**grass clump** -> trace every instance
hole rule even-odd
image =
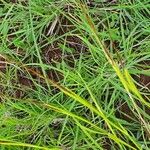
[[[95,1],[91,2],[74,0],[57,1],[49,0],[40,1],[36,0],[4,1],[2,0],[0,4],[1,7],[0,12],[1,17],[0,32],[0,107],[0,149],[41,149],[45,150],[54,149],[71,149],[75,150],[98,149],[149,149],[149,123],[150,115],[149,90],[150,86],[149,69],[150,60],[149,45],[149,8],[150,6],[148,1],[105,1]]]

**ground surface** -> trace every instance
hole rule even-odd
[[[109,150],[150,149],[150,128],[149,124],[150,120],[150,0],[90,0],[86,1],[74,0],[1,0],[0,3],[0,150],[24,150],[40,149],[47,150],[51,149],[74,150],[93,150],[104,149]]]

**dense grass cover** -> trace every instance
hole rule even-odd
[[[150,0],[92,0],[94,1],[68,0],[1,0],[0,3],[0,150],[33,150],[37,149],[46,150],[119,150],[148,150],[150,147],[150,85]]]

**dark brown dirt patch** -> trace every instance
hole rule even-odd
[[[134,108],[130,108],[127,103],[123,102],[125,103],[121,102],[122,103],[118,104],[118,108],[116,112],[116,117],[126,121],[129,122],[134,122],[139,121],[139,119],[138,115],[135,114],[137,114],[136,110],[131,110]],[[137,101],[136,103],[138,107],[142,110],[147,114],[150,115],[150,109],[142,104],[140,103],[142,102]],[[142,114],[140,115],[144,117]]]
[[[59,71],[53,70],[48,70],[47,73],[48,78],[56,82],[58,82],[63,79],[63,75],[58,72]]]
[[[26,5],[28,2],[28,0],[10,0],[8,1],[14,4],[21,3],[19,4]]]
[[[148,88],[149,90],[150,88],[150,76],[144,75],[145,74],[140,74],[139,79],[139,83],[144,86]],[[150,60],[147,60],[140,63],[140,68],[144,70],[150,71]]]
[[[43,49],[45,50],[42,50],[44,62],[47,64],[52,64],[54,62],[61,62],[62,57],[62,53],[60,49],[56,47],[48,46],[45,48]]]
[[[119,105],[118,103],[118,108],[116,113],[116,117],[120,119],[124,120],[128,122],[134,122],[137,118],[133,112],[132,112],[127,103],[120,103]]]
[[[6,70],[6,61],[1,55],[0,57],[0,71],[4,73]]]
[[[104,150],[111,150],[112,143],[111,142],[109,138],[105,138],[103,142],[103,145],[102,146]]]

